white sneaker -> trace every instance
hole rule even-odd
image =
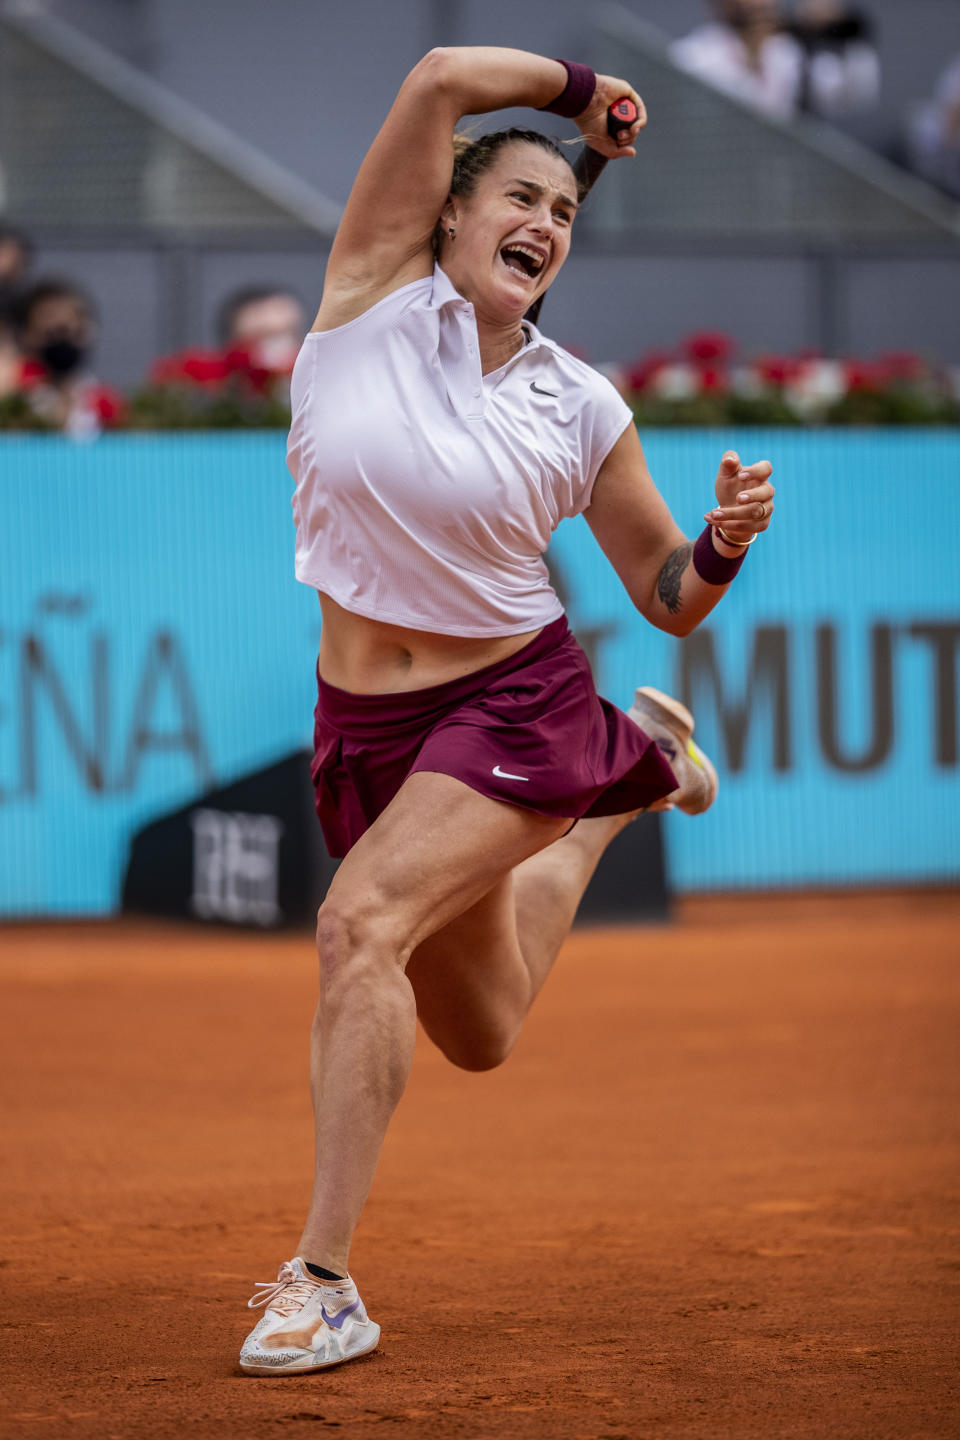
[[[348,1276],[341,1281],[323,1281],[311,1275],[302,1259],[297,1257],[281,1266],[276,1283],[260,1281],[258,1290],[248,1302],[248,1309],[266,1305],[266,1312],[244,1342],[240,1354],[240,1369],[247,1374],[270,1375],[307,1372],[339,1364],[370,1352],[377,1346],[381,1328],[369,1319],[354,1283]]]
[[[718,776],[707,755],[691,740],[695,722],[689,710],[675,699],[651,687],[641,687],[636,690],[633,704],[627,713],[655,742],[669,763],[679,783],[679,788],[664,798],[689,815],[702,813],[711,806],[718,792]]]

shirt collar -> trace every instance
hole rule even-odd
[[[433,282],[433,297],[435,308],[442,309],[450,305],[458,306],[464,314],[468,314],[474,320],[474,309],[472,303],[467,300],[456,289],[437,261],[435,264]],[[523,355],[529,355],[541,347],[550,348],[553,344],[531,323],[525,320],[524,325],[529,338],[527,342],[507,364]]]
[[[473,307],[455,288],[449,278],[439,264],[435,261],[433,280],[433,296],[435,307],[439,309],[451,304],[468,307],[472,313]]]

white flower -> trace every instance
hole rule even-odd
[[[733,391],[738,396],[752,399],[761,397],[767,392],[767,387],[758,371],[752,365],[736,366],[731,373],[731,383]]]
[[[664,366],[657,370],[650,382],[650,391],[660,399],[670,401],[681,401],[691,399],[697,396],[700,390],[698,373],[694,366],[678,363]]]
[[[788,403],[802,415],[808,418],[820,415],[847,393],[846,373],[843,363],[835,360],[811,360],[803,366],[798,376],[785,389],[785,397]]]

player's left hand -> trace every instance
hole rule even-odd
[[[703,516],[707,523],[720,527],[737,541],[748,541],[751,535],[767,530],[774,508],[773,499],[775,491],[769,480],[772,470],[770,462],[763,460],[744,467],[737,452],[728,451],[723,458],[718,472],[715,489],[718,505]]]

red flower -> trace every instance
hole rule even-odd
[[[727,336],[719,332],[701,332],[687,338],[683,343],[683,349],[688,359],[698,365],[724,365],[731,357],[735,348],[734,342]]]
[[[92,391],[91,399],[93,408],[98,417],[103,428],[114,428],[123,423],[126,415],[126,401],[120,393],[97,382]]]
[[[883,373],[875,363],[858,360],[845,361],[845,374],[848,391],[873,391],[883,388]]]
[[[101,428],[112,428],[122,424],[126,416],[126,399],[121,393],[93,379],[82,382],[82,403],[84,408],[92,411],[97,417]],[[28,392],[50,384],[50,376],[40,361],[24,357],[20,362],[16,388]]]
[[[182,385],[186,383],[212,388],[223,383],[231,372],[222,352],[197,349],[184,351],[158,359],[151,368],[150,379],[154,385]]]
[[[917,383],[923,379],[926,368],[925,363],[920,356],[912,352],[888,352],[878,357],[877,368],[889,383]]]
[[[673,358],[669,352],[663,351],[650,351],[639,360],[626,372],[626,381],[628,389],[635,392],[643,391],[655,374],[666,365],[672,363]]]
[[[803,368],[803,362],[792,357],[782,356],[759,356],[755,363],[756,371],[766,384],[780,387],[790,384],[797,379]]]
[[[19,372],[16,379],[16,389],[21,390],[30,390],[48,382],[48,374],[40,362],[33,359],[24,357],[19,361]]]
[[[720,366],[709,366],[705,365],[700,368],[699,375],[700,386],[703,393],[722,394],[729,389],[726,371]]]
[[[224,353],[223,360],[230,376],[236,377],[247,388],[257,394],[264,394],[269,392],[277,379],[278,372],[259,363],[255,359],[256,347],[237,346]]]

